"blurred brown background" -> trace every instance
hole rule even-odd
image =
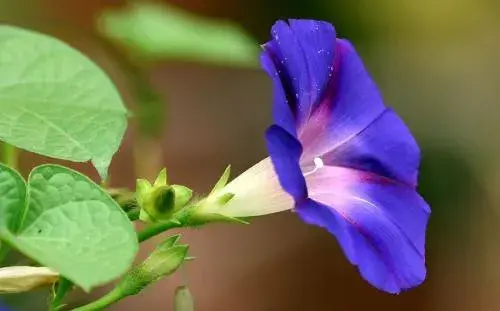
[[[358,49],[388,103],[400,113],[415,134],[423,150],[421,190],[433,209],[428,236],[428,280],[420,287],[397,296],[382,293],[368,285],[346,261],[333,237],[319,229],[305,225],[289,212],[257,219],[249,226],[215,225],[199,230],[185,230],[184,240],[191,245],[191,255],[198,257],[173,277],[160,282],[140,296],[128,299],[114,306],[110,310],[171,310],[173,289],[187,281],[196,300],[197,311],[291,311],[316,310],[349,311],[364,310],[407,311],[426,310],[487,311],[500,310],[499,226],[500,204],[500,144],[497,134],[500,130],[500,53],[500,4],[494,0],[316,0],[312,1],[216,0],[174,0],[169,2],[202,15],[233,20],[243,26],[261,42],[267,41],[269,28],[276,19],[291,17],[326,19],[335,24],[340,36],[349,38]],[[168,167],[172,181],[188,185],[200,192],[208,190],[228,163],[233,165],[235,175],[266,156],[262,132],[270,122],[271,89],[270,82],[262,71],[211,66],[188,63],[165,62],[151,69],[150,75],[154,85],[164,96],[166,107],[164,133],[157,143],[165,153],[160,163]],[[80,49],[107,70],[119,87],[131,108],[135,106],[126,81],[114,58],[95,36],[93,19],[102,7],[121,6],[125,1],[0,0],[0,21],[52,34]],[[135,179],[132,163],[134,128],[132,123],[123,147],[115,158],[111,172],[114,185],[132,187]],[[22,162],[26,170],[45,159],[24,154]],[[41,297],[38,306],[23,306],[18,310],[45,310]],[[145,244],[142,257],[156,244],[152,241]],[[95,174],[88,165],[77,165],[84,172]],[[21,297],[9,297],[18,304]]]

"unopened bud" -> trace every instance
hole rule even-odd
[[[144,262],[133,268],[122,280],[116,288],[125,296],[135,295],[142,291],[147,286],[176,271],[185,260],[188,252],[188,245],[181,245],[177,243],[180,238],[180,234],[169,238],[157,247]]]
[[[0,293],[4,294],[11,293],[17,293],[26,292],[40,287],[54,284],[59,279],[59,274],[51,269],[44,267],[16,266],[0,268]]]
[[[192,192],[190,188],[178,185],[168,185],[166,170],[164,168],[159,174],[152,186],[148,181],[141,179],[137,180],[136,193],[136,198],[141,210],[139,218],[146,222],[153,222],[170,220],[174,214],[187,204],[191,198]]]
[[[194,311],[194,303],[193,298],[187,286],[180,286],[176,288],[174,296],[174,311]]]

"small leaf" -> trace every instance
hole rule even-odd
[[[205,63],[253,67],[257,65],[259,47],[255,40],[248,35],[242,28],[225,21],[217,21],[192,14],[170,5],[144,2],[131,2],[124,10],[112,10],[104,11],[98,19],[98,27],[103,36],[126,48],[134,59],[140,58],[151,61],[171,59],[193,61]]]
[[[27,189],[27,196],[22,194],[26,192],[23,178],[10,168],[0,164],[0,214],[7,216],[0,219],[0,237],[29,257],[43,265],[51,268],[87,291],[93,287],[107,283],[124,273],[130,266],[138,248],[138,241],[132,224],[126,214],[114,200],[102,189],[85,176],[75,171],[56,165],[43,165],[36,168],[30,173]]]
[[[2,25],[0,29],[0,104],[2,108],[0,112],[0,139],[19,148],[50,157],[79,162],[91,161],[103,179],[105,179],[111,159],[121,143],[127,124],[127,112],[115,87],[105,73],[84,55],[66,44],[52,37],[19,28]]]
[[[194,311],[194,303],[193,298],[187,286],[181,286],[176,288],[174,296],[174,311]]]
[[[19,293],[29,291],[43,286],[47,286],[55,283],[59,278],[59,274],[51,269],[44,267],[16,266],[0,268],[0,294],[13,293]]]

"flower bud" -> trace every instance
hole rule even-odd
[[[143,221],[148,222],[166,221],[172,218],[173,214],[181,209],[190,201],[192,194],[191,189],[180,185],[168,185],[166,171],[164,168],[159,174],[152,186],[147,180],[141,179],[137,180],[136,193],[137,202],[141,210],[139,218]]]
[[[158,246],[145,261],[132,269],[122,280],[117,287],[122,296],[128,296],[135,295],[142,291],[145,287],[176,271],[187,258],[188,245],[181,245],[177,243],[180,238],[180,234],[170,237]]]
[[[180,286],[176,288],[174,296],[174,311],[194,311],[194,303],[193,298],[187,286]]]
[[[51,269],[44,267],[16,266],[0,268],[0,292],[1,294],[26,292],[40,287],[54,284],[59,279],[59,274]]]

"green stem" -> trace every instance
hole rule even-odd
[[[73,283],[67,279],[65,278],[61,278],[58,284],[56,295],[52,301],[49,311],[58,311],[62,304],[62,302],[67,293],[71,290]]]
[[[97,300],[94,301],[86,305],[73,309],[72,311],[96,311],[105,309],[105,308],[114,303],[126,297],[116,288],[111,291]]]
[[[74,309],[71,311],[95,311],[102,310],[112,304],[128,296],[122,292],[119,286],[104,296],[95,301],[83,306]],[[141,231],[137,234],[139,242],[142,242],[161,233],[170,229],[171,229],[183,226],[180,222],[169,221],[164,223],[154,224]]]
[[[18,169],[18,162],[19,152],[17,148],[11,145],[6,143],[1,143],[1,161],[6,165],[13,169]],[[5,260],[11,249],[10,245],[4,242],[0,243],[0,264]]]
[[[3,241],[0,244],[0,267],[4,266],[2,264],[3,260],[4,261],[11,249],[11,248],[8,244]]]
[[[182,224],[178,222],[169,221],[169,222],[154,224],[141,231],[137,234],[139,242],[142,242],[147,240],[167,230],[180,227],[182,226]]]

